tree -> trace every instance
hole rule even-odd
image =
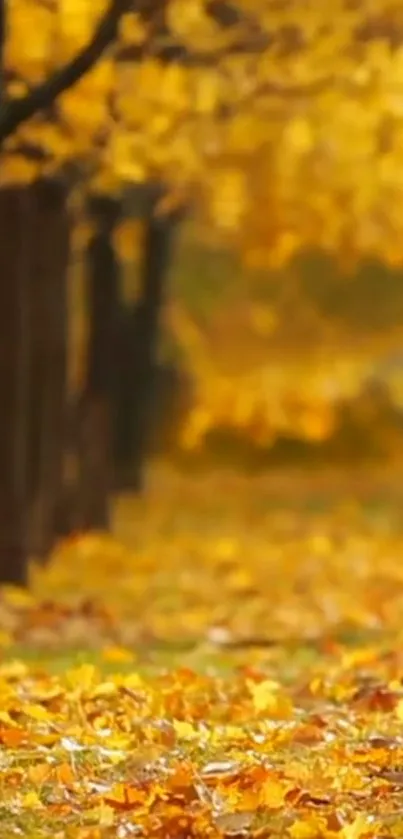
[[[140,493],[144,486],[144,472],[150,438],[152,398],[152,389],[157,369],[160,327],[163,306],[168,291],[167,284],[175,241],[175,235],[181,214],[176,210],[159,214],[158,205],[165,195],[159,186],[151,184],[145,197],[145,205],[143,209],[145,231],[140,272],[140,288],[137,302],[122,324],[119,345],[120,349],[117,376],[121,378],[121,387],[128,393],[124,403],[124,414],[117,417],[121,437],[117,449],[117,467],[122,477],[130,475],[129,486]]]
[[[389,171],[399,164],[400,99],[394,88],[401,75],[403,33],[401,9],[398,0],[373,5],[369,0],[332,0],[330,7],[290,0],[277,5],[263,0],[163,0],[159,2],[114,0],[89,48],[35,91],[9,104],[3,117],[3,128],[27,115],[25,100],[31,101],[28,112],[62,93],[51,119],[47,111],[14,137],[5,159],[13,176],[11,160],[42,154],[41,160],[32,160],[32,178],[40,172],[58,171],[68,162],[85,164],[83,171],[100,176],[105,188],[159,181],[179,197],[199,197],[207,219],[213,220],[226,240],[242,234],[241,245],[257,258],[255,243],[261,229],[253,214],[261,201],[271,199],[271,236],[265,250],[285,260],[293,247],[309,245],[317,234],[326,246],[333,248],[330,231],[325,238],[318,221],[337,215],[337,201],[355,196],[356,206],[347,205],[368,224],[373,214],[369,201],[369,183],[385,187],[376,200],[385,202]],[[11,91],[46,75],[55,62],[54,51],[69,56],[85,41],[101,11],[98,5],[85,2],[79,15],[27,0],[10,6],[10,30],[6,58]],[[99,55],[118,30],[115,48],[71,89],[66,89]],[[27,49],[21,34],[29,6],[37,35]],[[297,199],[311,211],[304,220]],[[334,247],[340,249],[341,239],[335,236]],[[359,184],[366,183],[367,201]],[[289,228],[286,248],[283,228]],[[386,226],[379,225],[388,241]],[[293,226],[302,231],[293,236]]]
[[[63,461],[63,434],[66,364],[66,317],[65,288],[68,253],[68,218],[66,214],[66,189],[61,185],[37,182],[29,191],[11,185],[0,193],[0,205],[3,241],[1,260],[2,276],[8,279],[1,284],[1,302],[4,326],[0,370],[0,391],[2,395],[0,463],[2,474],[0,522],[0,576],[2,581],[25,582],[28,552],[45,552],[52,543],[54,506],[61,489]],[[118,21],[128,5],[121,0],[114,0],[89,44],[69,63],[23,97],[9,101],[3,90],[0,113],[0,136],[3,141],[40,108],[50,107],[56,96],[73,84],[92,66],[116,35]],[[3,43],[5,27],[3,4],[0,10],[0,44],[7,51],[7,41]],[[33,520],[29,524],[28,509],[32,510]]]
[[[119,265],[113,248],[112,237],[121,211],[120,202],[103,196],[91,200],[90,211],[94,231],[87,249],[86,260],[88,277],[87,290],[87,308],[89,320],[89,331],[86,367],[82,393],[78,396],[79,478],[76,519],[79,529],[108,529],[110,524],[110,513],[109,509],[111,488],[114,484],[112,457],[112,431],[115,379],[117,367],[117,347],[119,324]]]
[[[402,192],[399,185],[402,152],[400,95],[393,87],[402,74],[402,18],[400,1],[392,0],[373,6],[372,0],[331,0],[331,6],[291,0],[279,4],[260,0],[167,0],[111,3],[113,36],[118,31],[114,49],[91,67],[87,52],[84,76],[78,81],[76,51],[87,41],[104,4],[82,3],[79,14],[68,14],[67,5],[56,10],[53,4],[23,0],[10,6],[10,24],[5,53],[9,95],[21,97],[21,89],[37,84],[41,95],[29,92],[3,110],[4,146],[0,184],[26,184],[45,177],[85,176],[87,187],[108,193],[158,182],[165,193],[158,212],[187,204],[197,207],[206,224],[212,223],[218,237],[241,251],[249,261],[282,264],[297,250],[315,243],[345,258],[375,251],[389,259],[401,259],[398,233]],[[54,68],[61,58],[73,69],[74,88],[59,83],[62,72]],[[42,110],[33,120],[21,123],[21,108],[26,116],[52,102],[54,107]],[[23,38],[29,7],[33,38]],[[155,337],[155,318],[149,320],[149,333]],[[59,81],[49,86],[49,74]],[[32,101],[28,113],[22,102]]]

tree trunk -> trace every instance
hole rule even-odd
[[[1,334],[0,351],[0,561],[0,577],[1,581],[25,582],[28,554],[45,555],[51,549],[55,536],[55,511],[62,491],[66,381],[66,338],[67,324],[66,281],[68,257],[69,231],[65,192],[62,188],[50,183],[38,183],[30,187],[0,190],[0,227],[2,235],[2,246],[0,250],[0,271],[3,278],[0,288]]]
[[[27,513],[29,497],[28,454],[29,354],[30,302],[29,242],[24,241],[24,232],[29,231],[29,193],[21,189],[6,189],[0,191],[0,223],[1,237],[0,260],[0,306],[1,328],[0,357],[0,581],[24,584],[26,580],[28,552],[27,539]]]
[[[37,556],[46,556],[52,548],[58,533],[63,501],[63,480],[67,386],[67,329],[68,325],[67,280],[70,226],[66,203],[67,197],[64,189],[55,183],[38,183],[33,189],[33,204],[30,222],[31,230],[31,301],[30,440],[30,480],[32,504],[30,528],[30,550]]]
[[[126,455],[130,466],[132,488],[139,493],[144,489],[144,473],[150,439],[150,411],[152,404],[152,384],[158,361],[158,348],[159,326],[167,283],[178,219],[174,215],[160,216],[152,212],[147,224],[142,267],[140,296],[134,321],[137,334],[132,334],[132,350],[128,359],[121,360],[123,364],[132,366],[131,406],[127,409],[131,422],[131,434],[127,441],[129,448]]]
[[[116,347],[119,301],[119,267],[112,243],[112,234],[119,215],[119,206],[110,199],[93,200],[92,211],[98,227],[88,249],[87,256],[88,272],[87,276],[89,331],[86,380],[78,408],[79,461],[80,467],[77,522],[80,529],[108,529],[110,525],[110,499],[113,487],[111,412],[113,398],[116,357]]]

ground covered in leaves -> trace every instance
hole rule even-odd
[[[270,479],[200,476],[197,481],[159,473],[144,501],[123,500],[116,506],[117,531],[126,544],[96,535],[61,545],[48,568],[33,568],[30,593],[7,589],[0,595],[0,837],[22,836],[91,839],[222,837],[289,837],[293,839],[380,839],[403,836],[403,482],[391,472],[381,475],[274,476]]]

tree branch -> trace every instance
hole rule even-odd
[[[50,106],[59,95],[71,87],[90,70],[117,36],[119,22],[124,13],[129,9],[131,0],[111,0],[109,7],[97,28],[92,39],[69,64],[57,71],[48,79],[32,90],[25,96],[2,104],[0,108],[0,143],[12,134],[20,125],[40,111]]]

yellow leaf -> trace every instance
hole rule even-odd
[[[18,727],[18,724],[12,719],[7,711],[1,711],[0,709],[0,723],[2,723],[8,726],[17,727]]]
[[[48,721],[52,716],[45,707],[37,704],[30,704],[23,707],[24,714],[33,719],[40,721]]]
[[[28,791],[22,798],[22,806],[28,809],[34,809],[43,808],[43,805],[39,797],[35,791]]]
[[[197,731],[191,723],[185,721],[179,720],[173,720],[173,725],[176,733],[180,738],[187,739],[195,739],[199,736]]]
[[[261,805],[271,809],[277,809],[283,806],[285,797],[287,790],[281,783],[275,780],[268,780],[263,783],[259,791],[259,797]]]
[[[370,824],[366,815],[361,813],[353,820],[353,822],[344,826],[342,830],[340,835],[345,839],[358,839],[364,834],[368,833],[369,828]]]
[[[314,820],[311,819],[306,821],[300,820],[296,821],[288,828],[288,832],[293,839],[314,839],[318,834],[318,826]]]
[[[247,686],[252,696],[253,705],[256,711],[261,712],[266,712],[273,717],[285,718],[289,717],[292,711],[292,705],[290,700],[284,694],[280,693],[278,683],[271,680],[266,680],[257,683],[251,680],[247,680]]]
[[[67,679],[70,685],[74,688],[79,688],[83,691],[90,690],[98,679],[99,673],[93,664],[84,664],[81,666],[67,672]]]
[[[115,810],[109,805],[104,802],[101,802],[100,805],[90,810],[86,810],[86,818],[90,818],[93,823],[98,825],[103,828],[107,828],[112,827],[115,821]]]
[[[92,694],[95,698],[112,696],[117,693],[118,688],[116,684],[111,681],[106,681],[108,682],[103,682],[95,687],[92,692]]]
[[[44,762],[28,767],[28,775],[30,782],[37,786],[41,786],[44,782],[48,781],[52,773],[52,769],[51,765],[45,762]]]

